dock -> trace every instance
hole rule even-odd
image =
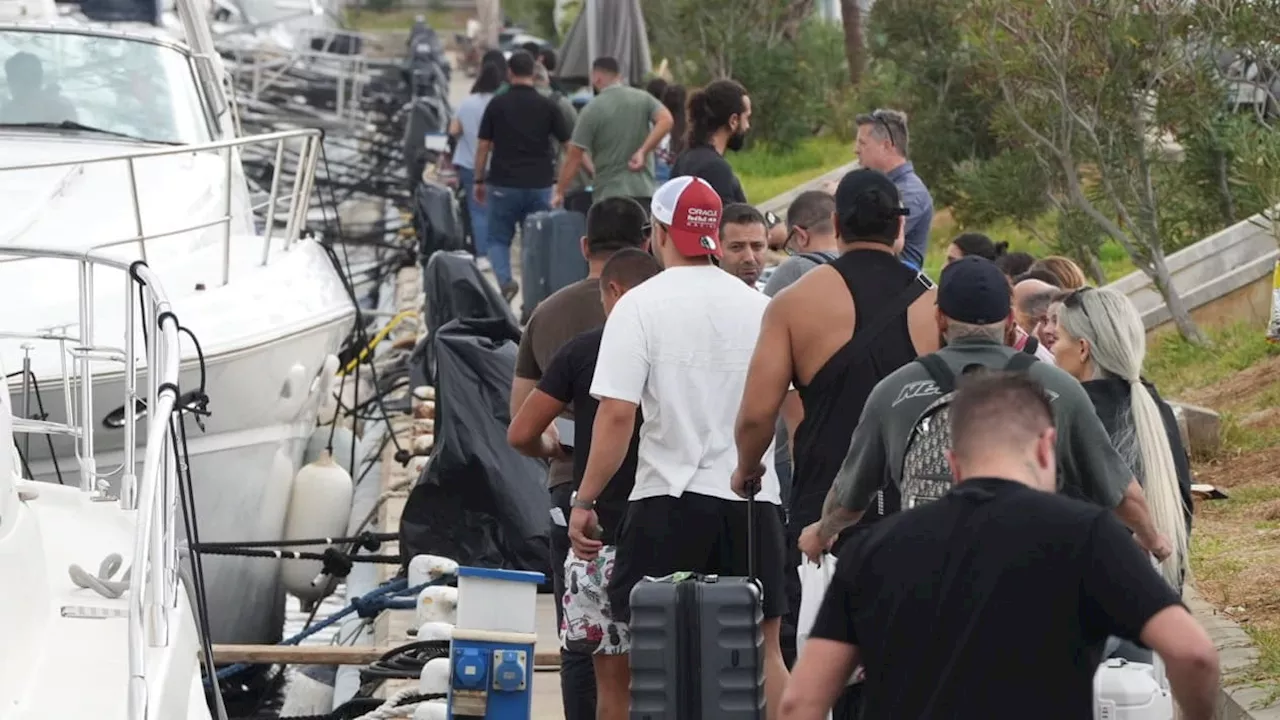
[[[564,716],[559,683],[559,643],[553,594],[538,594],[537,621],[536,670],[533,685],[533,720],[563,720]],[[401,269],[396,279],[396,312],[410,311],[417,314],[419,322],[403,322],[392,332],[389,341],[410,343],[423,331],[421,270],[417,267]],[[416,639],[408,633],[416,631],[413,610],[386,610],[374,621],[374,645],[364,651],[376,655]],[[422,467],[420,461],[411,462],[406,468],[394,460],[395,446],[390,444],[384,451],[381,461],[381,489],[384,493],[415,479],[414,469]],[[408,497],[408,489],[394,491],[380,509],[377,523],[378,531],[395,532],[399,529],[401,515]],[[416,435],[424,432],[412,422],[396,422],[398,438],[405,447],[413,447]],[[390,680],[381,687],[380,696],[385,697],[407,687],[417,687],[417,681]],[[380,582],[392,579],[399,570],[397,566],[380,565],[378,569]],[[388,543],[383,552],[396,555],[399,551],[398,543]]]

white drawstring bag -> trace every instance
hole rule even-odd
[[[808,638],[815,621],[823,599],[835,573],[836,559],[835,555],[827,554],[822,559],[821,564],[814,563],[805,558],[797,569],[801,590],[801,594],[796,631],[796,651],[798,656]]]
[[[820,565],[804,559],[797,569],[801,588],[801,597],[797,621],[796,653],[798,657],[809,636],[828,588],[836,570],[836,556],[832,554],[825,554]],[[858,666],[845,686],[860,682],[865,678],[864,667]],[[830,711],[827,716],[827,720],[833,720]]]

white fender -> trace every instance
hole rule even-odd
[[[425,664],[420,674],[419,693],[424,694],[434,694],[447,693],[449,689],[451,664],[449,658],[433,658]]]
[[[345,534],[353,495],[353,485],[351,477],[345,469],[336,463],[326,450],[316,461],[305,466],[299,471],[295,479],[285,523],[284,540],[293,540],[341,536]],[[322,597],[328,588],[326,583],[312,584],[324,567],[319,560],[284,560],[281,574],[282,583],[288,592],[305,601],[314,601]]]
[[[457,603],[458,593],[457,588],[442,586],[429,586],[421,591],[418,596],[416,606],[416,618],[415,625],[419,626],[431,622],[443,622],[456,625],[457,619]]]
[[[418,629],[415,640],[424,642],[431,641],[448,641],[452,639],[453,625],[449,623],[441,622],[428,622],[421,625]]]
[[[413,557],[408,566],[407,583],[410,588],[430,582],[434,582],[448,576],[456,576],[459,566],[456,561],[442,556],[424,554]]]

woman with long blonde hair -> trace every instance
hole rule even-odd
[[[1172,409],[1140,375],[1146,352],[1146,333],[1139,313],[1127,296],[1114,290],[1085,287],[1068,294],[1057,308],[1056,337],[1052,348],[1058,366],[1078,379],[1087,391],[1117,451],[1127,460],[1144,490],[1156,529],[1170,540],[1174,551],[1161,565],[1161,573],[1174,588],[1180,588],[1186,574],[1192,506],[1189,462]]]

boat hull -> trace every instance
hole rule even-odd
[[[186,417],[187,447],[200,540],[208,543],[281,539],[292,485],[318,412],[324,383],[316,382],[326,357],[335,353],[350,329],[350,318],[345,318],[251,348],[206,359],[206,391],[211,399],[203,431],[189,413]],[[213,640],[220,643],[258,643],[278,640],[283,616],[278,559],[212,556],[204,558]],[[51,458],[47,439],[28,435],[17,440],[35,480],[55,483],[79,484],[79,465],[70,438],[53,438],[54,454]],[[109,473],[123,464],[123,430],[105,430],[100,419],[117,410],[123,393],[123,376],[101,377],[93,384],[99,431],[95,438],[98,473]],[[52,419],[62,420],[62,387],[42,385],[40,396]],[[200,371],[197,363],[184,362],[181,385],[183,392],[199,387]],[[11,390],[16,413],[22,414],[21,393]],[[114,492],[120,489],[120,472],[109,480]],[[139,438],[145,433],[145,422],[139,424]],[[142,458],[140,450],[135,459],[140,470]]]

